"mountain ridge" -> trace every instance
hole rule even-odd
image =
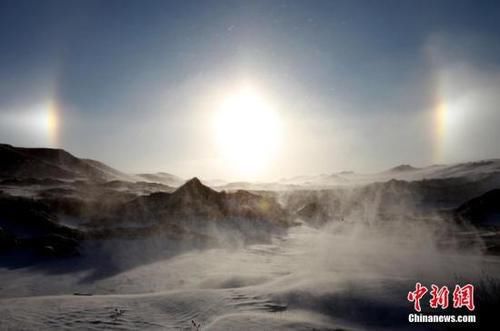
[[[116,180],[131,180],[130,176],[110,167],[99,161],[88,159],[81,159],[62,149],[46,148],[30,148],[16,147],[6,144],[0,144],[0,158],[2,161],[0,164],[0,178],[36,178],[40,179],[47,178],[74,180],[81,179],[101,181]]]
[[[152,183],[157,183],[173,187],[181,187],[186,181],[180,177],[166,172],[131,174],[124,173],[96,160],[77,157],[63,149],[15,147],[7,144],[0,144],[0,179],[42,179],[75,180],[110,181],[116,180],[134,182],[144,181]],[[462,163],[434,165],[418,168],[407,164],[403,164],[381,172],[364,174],[345,171],[338,173],[304,176],[298,176],[267,182],[258,183],[246,182],[236,182],[220,183],[214,187],[218,190],[274,190],[329,187],[351,185],[363,185],[376,182],[384,182],[393,179],[408,181],[415,181],[428,179],[455,178],[463,177],[472,180],[476,180],[491,174],[500,174],[500,159],[487,159]]]

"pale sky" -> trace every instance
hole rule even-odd
[[[20,1],[0,1],[0,142],[21,146],[60,147],[80,157],[97,159],[125,172],[148,172],[165,171],[184,177],[198,176],[209,179],[250,180],[268,180],[305,174],[331,173],[343,170],[366,172],[378,171],[403,163],[419,166],[500,157],[500,4],[495,1],[367,1],[125,1]]]

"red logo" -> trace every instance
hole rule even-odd
[[[446,309],[448,307],[449,301],[449,293],[450,293],[446,285],[440,288],[437,285],[433,284],[431,286],[432,289],[431,292],[430,308],[438,308],[439,305],[442,309]]]
[[[407,297],[408,301],[413,302],[414,302],[414,310],[420,312],[421,310],[420,301],[423,296],[428,292],[428,289],[424,286],[421,285],[421,283],[417,282],[415,291],[411,292],[409,292]]]
[[[475,309],[474,300],[474,286],[470,284],[468,284],[462,287],[458,285],[455,286],[455,289],[453,293],[453,307],[455,308],[459,308],[465,306],[469,311],[473,311]]]
[[[474,301],[474,286],[470,284],[467,284],[463,286],[456,285],[453,294],[453,308],[458,308],[465,307],[472,312],[475,308]],[[430,308],[436,309],[440,307],[445,310],[449,305],[449,296],[450,292],[447,286],[440,287],[432,283],[430,292],[431,296],[429,302]],[[414,303],[414,311],[421,312],[421,307],[420,300],[425,296],[429,289],[417,281],[414,291],[410,291],[407,296],[407,301]]]

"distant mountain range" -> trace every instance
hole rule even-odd
[[[260,240],[293,225],[288,213],[273,196],[256,194],[244,191],[228,192],[219,192],[205,185],[197,178],[186,181],[167,173],[128,175],[95,160],[80,159],[63,150],[39,148],[20,148],[0,144],[0,255],[3,251],[24,250],[33,251],[40,255],[58,257],[78,254],[79,243],[83,240],[103,240],[115,238],[128,239],[140,239],[157,236],[174,240],[190,240],[199,244],[211,242],[215,244],[222,231],[242,240]]]
[[[96,160],[78,158],[64,150],[60,149],[42,148],[26,148],[16,147],[5,144],[0,144],[0,178],[19,179],[42,179],[75,180],[99,181],[103,182],[112,181],[124,181],[135,182],[139,181],[154,182],[170,186],[179,186],[183,184],[185,180],[174,175],[162,172],[151,174],[127,174]]]
[[[127,174],[95,160],[77,158],[71,154],[61,149],[37,148],[22,148],[4,144],[0,144],[0,179],[47,179],[70,180],[114,181],[143,182],[157,183],[173,187],[180,187],[186,180],[175,175],[163,172],[153,173]],[[226,183],[220,180],[216,181],[206,181],[219,190],[276,190],[309,188],[314,189],[350,185],[361,185],[378,182],[384,182],[392,179],[408,181],[416,181],[428,179],[465,178],[472,180],[479,180],[487,176],[500,173],[500,159],[492,159],[473,162],[461,163],[449,165],[435,165],[419,168],[406,164],[400,165],[379,173],[363,174],[345,171],[337,173],[316,175],[317,176],[299,176],[280,180],[273,182],[238,182]]]
[[[433,165],[426,167],[417,168],[407,164],[399,165],[388,170],[377,173],[367,174],[362,174],[351,172],[343,172],[331,174],[324,174],[316,176],[302,176],[289,179],[282,179],[277,184],[294,187],[293,186],[317,188],[333,186],[354,185],[360,185],[378,182],[384,182],[392,179],[408,181],[415,181],[437,179],[460,178],[466,178],[472,180],[477,180],[493,174],[500,174],[500,159],[493,159],[474,162],[470,162],[447,165]],[[272,186],[272,184],[267,185]]]
[[[219,181],[211,188],[204,185],[197,178],[187,181],[174,175],[162,172],[151,174],[127,174],[112,168],[98,161],[78,158],[61,149],[36,148],[21,148],[0,143],[0,190],[6,195],[40,199],[51,204],[52,209],[75,218],[88,220],[88,225],[109,224],[120,214],[125,223],[135,219],[144,224],[153,218],[162,222],[174,218],[200,218],[211,219],[248,216],[255,219],[268,217],[276,221],[280,216],[273,191],[288,191],[280,200],[290,212],[309,219],[338,219],[355,210],[359,211],[368,208],[363,204],[377,199],[377,208],[385,208],[385,214],[395,205],[406,203],[417,204],[421,210],[453,209],[480,195],[500,187],[500,159],[495,159],[449,165],[435,165],[419,168],[404,164],[379,173],[367,174],[344,172],[314,176],[302,176],[265,183],[237,182],[224,184]],[[260,214],[262,205],[268,205],[266,213]],[[476,212],[462,215],[481,215]]]
[[[121,242],[126,246],[129,241],[151,242],[154,251],[157,247],[177,247],[178,251],[206,246],[217,247],[252,242],[269,242],[274,235],[283,233],[293,226],[303,223],[319,228],[329,223],[341,222],[377,225],[386,222],[444,222],[466,227],[479,229],[486,249],[492,252],[500,252],[500,160],[489,160],[449,165],[437,165],[421,168],[404,164],[376,174],[361,174],[346,172],[313,176],[301,176],[269,183],[255,183],[245,182],[223,183],[214,180],[211,188],[197,178],[186,180],[168,173],[125,174],[98,161],[78,158],[63,150],[42,148],[20,148],[0,143],[0,257],[12,254],[17,262],[17,256],[28,256],[27,265],[34,261],[80,255],[97,250],[100,244]],[[459,240],[465,245],[476,237],[473,231]]]

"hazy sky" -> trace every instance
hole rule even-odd
[[[0,142],[23,146],[47,146],[63,148],[78,156],[94,158],[127,172],[166,171],[186,177],[197,175],[206,178],[267,179],[304,174],[327,173],[343,170],[376,171],[402,163],[421,165],[500,157],[500,3],[496,1],[403,1],[272,1],[45,1],[1,0],[0,5]],[[258,99],[258,107],[268,109],[274,118],[248,116],[251,126],[235,132],[214,125],[225,102],[248,87]],[[240,169],[243,161],[251,163],[253,158],[259,165],[248,171]],[[232,142],[231,146],[221,145],[217,130],[224,130],[222,137]],[[248,99],[242,98],[231,107],[249,107]],[[250,132],[256,136],[237,138]],[[235,156],[234,147],[242,146]],[[224,116],[222,123],[232,123]]]

